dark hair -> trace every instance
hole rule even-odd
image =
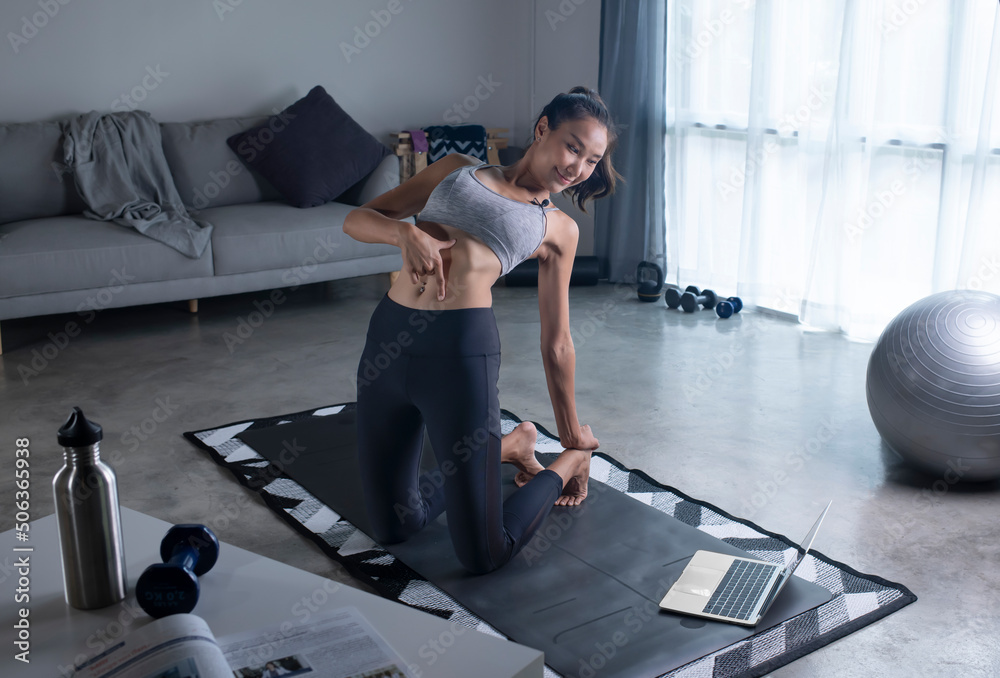
[[[617,142],[618,130],[604,101],[596,91],[584,86],[576,86],[566,93],[559,94],[542,109],[532,129],[532,143],[538,123],[542,117],[546,117],[549,129],[556,130],[564,121],[592,118],[606,128],[608,139],[607,149],[591,175],[585,182],[566,189],[573,203],[586,214],[586,202],[614,194],[617,180],[624,178],[613,168],[611,157]]]

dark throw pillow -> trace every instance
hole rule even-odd
[[[229,137],[226,142],[242,161],[265,178],[293,205],[299,207],[314,207],[333,200],[370,173],[390,151],[352,119],[321,86],[316,86],[304,97],[276,115],[270,117],[266,123]]]

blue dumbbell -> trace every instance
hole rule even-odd
[[[220,548],[219,540],[208,527],[198,524],[180,524],[170,528],[161,543],[160,556],[164,562],[151,565],[142,574],[136,584],[136,596],[141,608],[154,618],[158,618],[173,614],[192,612],[197,602],[200,590],[198,577],[208,572],[216,563]]]
[[[742,310],[743,306],[742,300],[738,297],[729,297],[726,299],[718,302],[715,309],[719,318],[727,318],[731,316],[735,313],[738,313]]]

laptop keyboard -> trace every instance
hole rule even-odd
[[[771,564],[750,562],[743,560],[735,560],[711,597],[703,612],[737,619],[748,620],[761,595],[766,584],[776,566]]]

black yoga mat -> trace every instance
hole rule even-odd
[[[386,550],[514,641],[544,651],[546,663],[565,675],[586,674],[588,664],[604,678],[655,676],[754,635],[754,629],[658,611],[658,603],[698,548],[751,557],[749,553],[728,544],[598,482],[591,482],[588,497],[578,510],[555,506],[535,537],[518,556],[502,568],[487,575],[469,575],[456,558],[447,529],[445,514],[405,543],[385,546]],[[364,513],[356,455],[354,410],[323,418],[241,433],[238,437],[272,463],[279,464],[285,456],[284,473],[367,534],[368,520]],[[830,591],[796,577],[792,579],[757,628],[762,631],[831,600]],[[515,490],[512,467],[508,465],[504,486],[508,494]],[[290,446],[301,452],[293,459],[286,453]],[[424,450],[430,453],[430,442],[425,439]]]
[[[516,641],[545,651],[547,664],[563,675],[627,676],[702,675],[707,661],[717,675],[761,675],[916,600],[905,587],[857,572],[814,552],[803,567],[820,586],[795,576],[759,626],[752,629],[660,612],[657,603],[697,547],[738,554],[747,548],[752,556],[780,562],[794,550],[790,542],[622,467],[605,455],[595,455],[589,498],[579,509],[557,508],[519,557],[495,573],[479,576],[466,574],[456,560],[443,517],[410,541],[384,550],[370,542],[360,547],[357,533],[367,527],[355,475],[353,404],[184,434],[232,470],[243,483],[258,490],[269,504],[357,575],[399,600],[461,618],[470,612]],[[539,449],[559,449],[542,428]],[[510,430],[519,420],[504,412],[504,431]],[[511,470],[505,484],[512,492]],[[709,533],[728,535],[723,542]]]

